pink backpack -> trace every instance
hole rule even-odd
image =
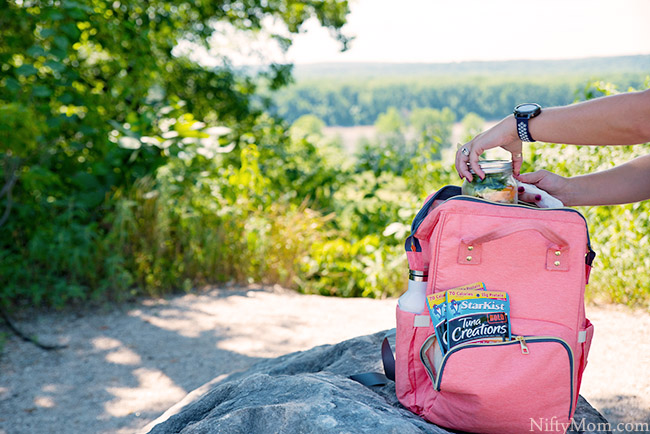
[[[437,370],[433,359],[436,337],[427,308],[417,315],[397,309],[395,373],[396,393],[399,400],[409,410],[442,427],[477,433],[519,433],[551,428],[564,433],[575,412],[581,380],[593,334],[593,327],[585,316],[584,293],[594,255],[590,246],[586,222],[579,212],[570,208],[542,209],[521,205],[500,204],[462,195],[458,187],[447,186],[428,198],[413,222],[412,233],[405,244],[412,269],[415,262],[428,270],[427,295],[479,281],[484,283],[488,290],[505,291],[509,293],[512,340],[492,343],[466,343],[451,348],[442,359]]]

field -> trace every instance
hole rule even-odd
[[[335,139],[340,138],[346,152],[352,155],[358,150],[358,144],[361,139],[373,140],[377,134],[377,127],[370,125],[364,126],[328,126],[323,128],[323,132],[326,137],[330,139]],[[454,144],[461,143],[461,138],[463,134],[463,125],[459,122],[453,123],[451,138],[449,145],[443,149],[443,155],[442,162],[447,163],[453,160],[453,156],[456,148]],[[494,120],[483,124],[483,129],[488,129],[496,123]],[[500,158],[507,155],[500,152],[494,152],[495,158]]]

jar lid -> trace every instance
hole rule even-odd
[[[505,173],[509,174],[512,173],[512,162],[509,160],[479,160],[479,165],[484,173],[488,174],[501,173]],[[470,173],[475,174],[474,170],[469,166]]]

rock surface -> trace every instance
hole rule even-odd
[[[402,407],[397,400],[393,381],[384,386],[368,388],[349,379],[350,375],[362,372],[382,371],[379,350],[385,332],[347,340],[335,345],[323,345],[304,352],[298,352],[261,362],[246,371],[219,378],[198,389],[145,428],[152,434],[173,433],[226,433],[311,432],[321,433],[362,432],[401,433],[447,433],[451,432],[425,421]],[[609,432],[606,420],[580,396],[575,418],[575,429],[568,432],[602,433]]]

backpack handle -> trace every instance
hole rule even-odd
[[[469,241],[461,240],[458,257],[458,263],[464,265],[478,265],[481,263],[482,249],[483,244],[496,240],[501,239],[513,234],[530,230],[536,231],[553,244],[547,249],[546,260],[546,269],[550,271],[565,271],[569,270],[569,265],[567,255],[569,248],[568,243],[556,233],[545,226],[533,221],[523,223],[516,223],[512,225],[502,227]]]
[[[521,223],[500,227],[500,228],[478,237],[473,240],[465,243],[469,246],[470,245],[474,246],[484,244],[522,231],[533,230],[541,234],[541,235],[560,249],[568,247],[568,243],[556,233],[547,227],[536,222],[532,221],[525,223]]]

